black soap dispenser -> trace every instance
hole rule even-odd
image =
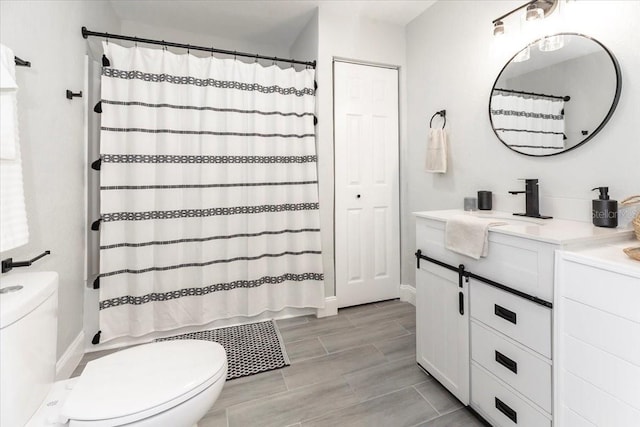
[[[598,199],[592,200],[592,220],[594,225],[600,227],[615,228],[618,224],[618,215],[617,200],[610,200],[608,193],[608,187],[597,187],[592,189],[592,191],[599,190],[600,194]]]

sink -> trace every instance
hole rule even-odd
[[[544,220],[535,218],[519,216],[515,216],[499,212],[484,212],[474,211],[469,214],[481,218],[497,219],[496,220],[507,222],[510,225],[524,225],[523,223],[533,224],[542,226],[548,223]]]

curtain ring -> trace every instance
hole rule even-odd
[[[255,55],[255,59],[254,63],[258,63],[258,54]]]
[[[134,45],[137,49],[138,45],[137,37],[134,37]]]
[[[190,54],[190,45],[187,45],[187,54]]]
[[[109,42],[109,33],[105,33],[106,35],[106,43],[108,46]]]
[[[234,61],[238,60],[237,59],[237,51],[234,50]]]
[[[164,40],[162,40],[162,48],[163,52],[167,50],[167,48],[166,44]]]
[[[211,53],[210,51],[211,55],[211,59],[212,58],[214,57],[213,52],[214,54],[214,48],[212,45],[211,49]]]

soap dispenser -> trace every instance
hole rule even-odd
[[[617,227],[618,223],[618,215],[617,200],[610,200],[608,193],[608,187],[597,187],[592,189],[592,191],[599,190],[600,194],[598,199],[592,200],[592,221],[595,226],[611,228]]]

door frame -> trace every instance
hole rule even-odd
[[[336,190],[335,169],[336,147],[335,119],[336,115],[335,92],[335,63],[339,62],[367,66],[397,70],[398,100],[397,108],[398,130],[397,140],[398,144],[397,148],[398,152],[398,203],[397,207],[398,217],[398,224],[397,228],[399,248],[398,256],[399,266],[399,276],[398,278],[399,296],[402,292],[402,246],[403,242],[402,235],[402,223],[403,225],[402,210],[403,197],[402,192],[402,149],[402,132],[401,109],[400,110],[402,92],[400,83],[401,75],[401,66],[385,63],[362,60],[338,56],[333,56],[331,67],[332,97],[332,130],[333,174],[334,179],[333,186],[333,231],[332,229],[333,253],[334,285],[333,294],[337,301],[337,290],[336,247]],[[340,307],[338,302],[335,307]]]

